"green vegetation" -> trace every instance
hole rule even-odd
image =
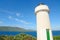
[[[15,36],[10,36],[4,35],[6,36],[2,35],[0,36],[0,40],[37,40],[37,37],[34,37],[30,35],[22,33],[23,34],[19,34]],[[60,36],[54,36],[53,39],[56,40],[60,40]]]
[[[60,40],[60,36],[54,36],[53,39],[56,40]]]
[[[32,35],[24,34],[19,34],[15,36],[5,36],[7,35],[3,36],[4,35],[0,36],[0,40],[36,40],[36,37],[30,36]]]

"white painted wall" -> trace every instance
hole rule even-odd
[[[41,11],[43,12],[39,12],[36,14],[37,20],[37,40],[47,40],[46,29],[50,29],[50,23],[49,19],[48,12],[45,12]]]
[[[50,39],[53,40],[52,32],[50,28],[50,32],[49,30],[50,34]]]
[[[36,15],[37,27],[39,27],[37,28],[42,27],[46,29],[50,29],[50,24],[48,12],[42,11],[43,12],[38,12]]]
[[[37,27],[37,40],[47,40],[47,38],[46,29],[51,29],[50,22],[49,17],[49,12],[48,14],[49,10],[49,9],[47,5],[40,5],[36,7],[35,10],[36,15]],[[51,30],[50,31],[50,39],[53,40],[52,35],[52,34]]]

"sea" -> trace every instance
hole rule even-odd
[[[35,37],[37,37],[37,32],[36,31],[32,32],[18,32],[6,31],[0,31],[0,35],[8,35],[8,36],[10,35],[14,36],[19,34],[22,33],[34,36]],[[52,31],[52,35],[55,36],[59,36],[60,35],[60,31]]]

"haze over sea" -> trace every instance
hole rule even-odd
[[[10,35],[14,36],[18,34],[23,33],[34,36],[35,37],[37,37],[37,35],[36,31],[32,32],[17,32],[5,31],[0,31],[0,35]],[[59,36],[60,35],[60,31],[52,31],[53,36]]]

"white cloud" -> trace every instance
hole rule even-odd
[[[25,24],[30,24],[30,23],[23,20],[21,20],[19,21]]]
[[[21,15],[18,13],[16,13],[16,16],[19,17]]]
[[[19,22],[26,24],[30,24],[30,23],[23,20],[20,20],[16,18],[15,20],[18,22]]]
[[[4,21],[0,21],[0,24],[4,23],[2,22]]]
[[[16,13],[16,16],[19,17],[24,17],[22,14],[18,13]]]
[[[10,14],[16,13],[8,10],[5,10],[1,9],[0,11],[3,12]]]
[[[60,30],[60,26],[54,26],[56,27],[52,27],[52,30]]]
[[[12,16],[8,16],[9,19],[12,19]]]
[[[13,18],[12,16],[8,16],[9,19],[12,19],[18,22],[25,24],[32,24],[24,20],[16,19],[18,18]]]
[[[19,22],[19,19],[15,18],[15,20]]]
[[[15,14],[15,16],[20,17],[18,16],[23,17],[23,15],[17,12],[17,13],[12,11],[1,9],[0,8],[0,12],[3,12],[9,14],[13,14],[11,15]]]

